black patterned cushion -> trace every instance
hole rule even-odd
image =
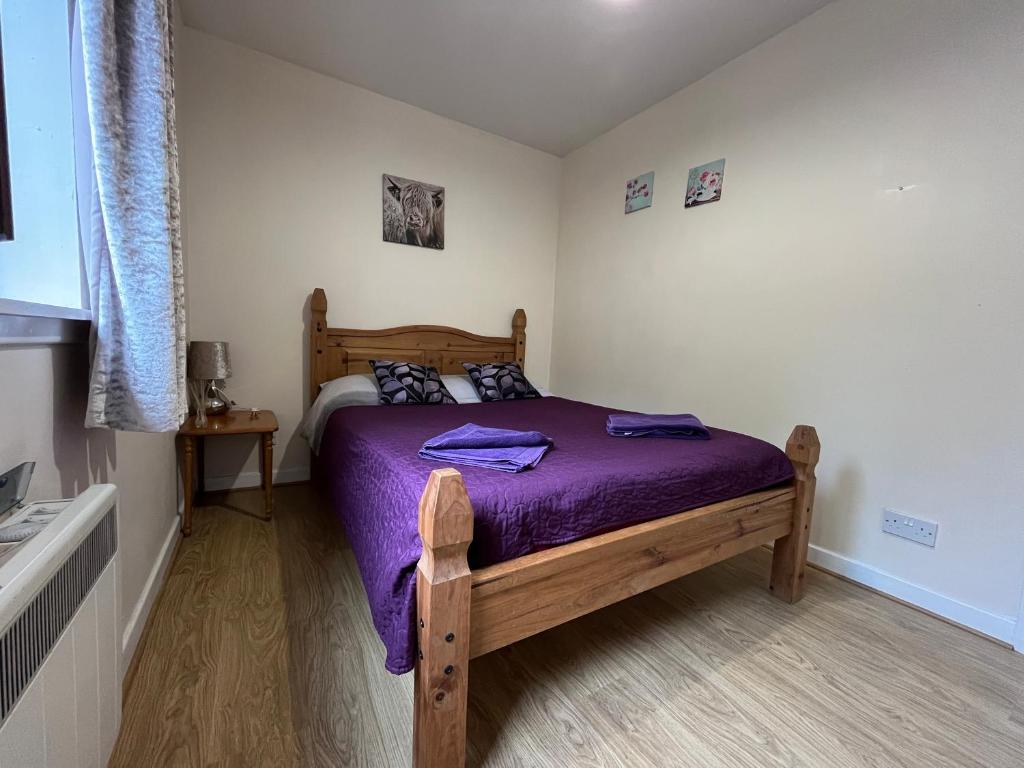
[[[369,363],[372,368],[380,389],[380,402],[385,405],[404,404],[455,404],[456,400],[450,394],[441,381],[438,371],[434,368],[407,362],[396,362],[370,359]]]
[[[540,394],[525,377],[519,365],[515,363],[490,363],[484,364],[462,363],[469,375],[483,402],[507,400],[540,398]]]

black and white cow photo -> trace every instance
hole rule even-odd
[[[383,178],[383,239],[387,242],[400,243],[438,249],[444,249],[444,203],[445,191],[443,187],[385,174]]]

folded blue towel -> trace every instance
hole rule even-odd
[[[519,472],[536,466],[553,443],[551,439],[537,431],[523,432],[505,429],[482,427],[471,422],[427,440],[418,453],[421,458],[511,472]]]
[[[706,440],[711,438],[710,432],[697,417],[691,414],[660,415],[654,414],[615,413],[608,416],[606,428],[608,433],[613,436],[630,437],[664,437],[680,439],[691,439]]]

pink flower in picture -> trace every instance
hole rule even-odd
[[[654,171],[626,181],[625,213],[628,214],[648,207],[652,204],[653,196]]]
[[[718,201],[721,199],[724,176],[725,160],[721,159],[714,162],[691,168],[688,175],[687,191],[685,197],[684,206],[688,208]]]

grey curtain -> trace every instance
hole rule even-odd
[[[173,431],[186,416],[184,280],[180,236],[170,0],[78,0],[94,184],[91,206],[86,257],[93,321],[94,345],[86,425],[136,431]]]

